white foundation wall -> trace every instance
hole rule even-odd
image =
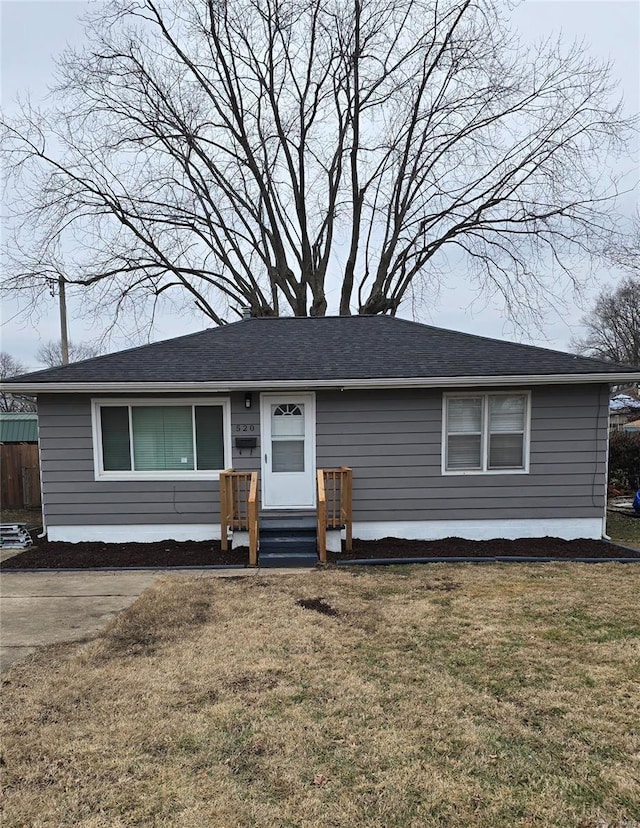
[[[563,519],[551,518],[545,519],[445,521],[403,521],[353,522],[353,537],[362,540],[377,540],[388,537],[422,540],[437,540],[453,537],[471,540],[479,540],[554,537],[567,540],[584,539],[601,539],[606,532],[601,518],[571,518]],[[107,542],[155,542],[164,540],[191,541],[219,540],[221,536],[220,524],[203,524],[111,525],[49,526],[46,535],[50,541],[79,542],[100,541]],[[327,550],[340,553],[345,531],[329,530],[327,534]],[[232,537],[232,547],[249,546],[248,533],[235,531]]]
[[[108,543],[119,543],[128,542],[151,543],[165,540],[186,541],[196,541],[219,540],[221,536],[220,529],[220,524],[138,524],[111,524],[107,525],[59,525],[47,527],[47,536],[49,541],[61,541],[75,543],[100,541]]]
[[[392,537],[421,540],[438,540],[451,537],[456,537],[471,540],[489,540],[499,538],[507,539],[553,537],[569,540],[580,539],[600,539],[604,533],[603,518],[551,518],[547,519],[512,519],[445,521],[403,521],[353,522],[353,537],[364,540],[376,540],[388,537]]]

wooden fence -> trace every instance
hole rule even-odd
[[[34,444],[23,443],[21,444],[0,444],[0,495],[3,509],[33,509],[41,507],[40,471],[38,445]]]

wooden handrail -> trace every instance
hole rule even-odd
[[[247,503],[247,513],[249,537],[249,547],[250,551],[249,566],[257,566],[258,534],[258,515],[257,492],[257,484],[258,476],[257,472],[252,472],[251,477],[249,495]]]
[[[343,475],[341,483],[341,513],[342,521],[345,526],[345,530],[346,536],[345,543],[347,551],[352,551],[352,500],[353,478],[353,473],[351,467],[342,467],[341,471]]]
[[[326,539],[327,517],[327,509],[325,485],[324,470],[318,468],[317,473],[317,542],[319,559],[321,563],[326,563]]]
[[[321,562],[326,562],[326,534],[327,528],[336,529],[345,527],[346,539],[346,549],[351,552],[352,546],[352,468],[344,466],[340,468],[328,469],[318,469],[317,476],[317,499],[318,505],[317,516],[318,526],[317,533],[319,557]]]
[[[244,530],[249,532],[249,564],[254,567],[257,563],[258,535],[257,472],[237,472],[230,468],[220,474],[220,508],[221,530],[221,549],[225,552],[228,548],[228,530]]]
[[[219,478],[220,500],[221,545],[222,551],[227,551],[228,547],[228,528],[232,521],[232,514],[230,514],[230,505],[233,499],[229,497],[229,485],[231,481],[232,469],[228,469],[221,473]]]

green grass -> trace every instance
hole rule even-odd
[[[632,565],[555,564],[523,566],[437,565],[407,568],[315,571],[304,575],[249,577],[235,580],[166,578],[158,582],[96,640],[80,649],[55,648],[6,673],[3,694],[5,805],[2,827],[101,828],[123,826],[311,828],[333,826],[488,828],[630,825],[640,818],[640,745],[639,716],[640,569]],[[296,602],[321,598],[338,613],[335,617],[302,607]]]
[[[640,517],[630,516],[617,512],[609,511],[607,514],[607,533],[614,542],[640,550]]]

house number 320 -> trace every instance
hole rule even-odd
[[[235,432],[255,432],[255,424],[235,424]]]

